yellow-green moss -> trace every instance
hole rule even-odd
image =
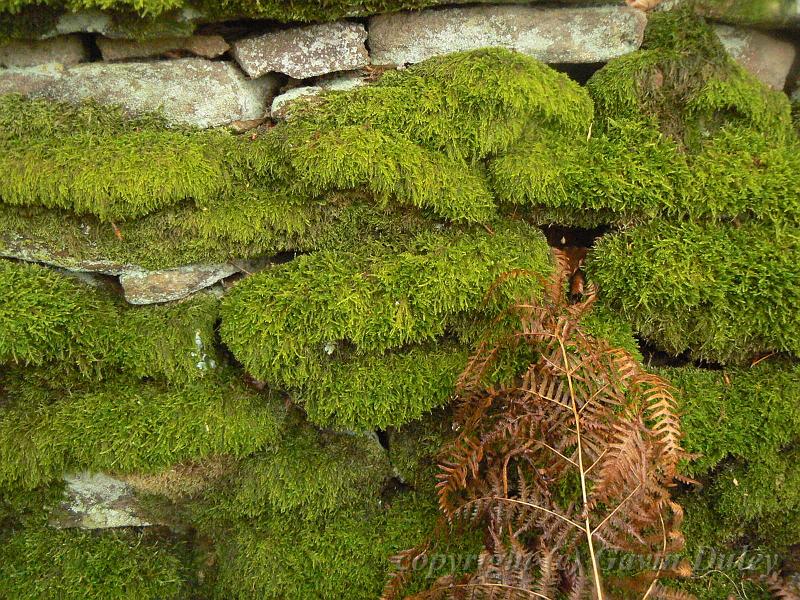
[[[673,355],[689,351],[692,357],[720,362],[741,361],[761,352],[778,350],[800,355],[800,314],[795,308],[800,302],[800,285],[796,276],[800,239],[797,226],[750,222],[743,225],[672,222],[657,220],[601,238],[591,253],[587,265],[590,278],[600,286],[603,303],[623,319],[630,322],[637,333]]]
[[[52,377],[50,373],[33,373],[26,371],[6,377],[6,403],[0,410],[0,486],[32,488],[57,478],[69,470],[111,471],[120,473],[153,472],[175,463],[220,454],[246,456],[266,446],[277,438],[284,413],[279,401],[249,389],[242,383],[240,374],[225,370],[194,384],[174,387],[123,377],[101,383]]]
[[[186,382],[204,377],[216,365],[215,326],[217,319],[218,301],[213,295],[198,295],[184,302],[135,308],[125,305],[106,290],[92,287],[51,269],[37,265],[0,260],[0,364],[40,366],[49,363],[61,363],[79,368],[86,376],[101,377],[119,370],[138,377],[161,377],[173,382]]]
[[[177,544],[155,539],[153,535],[126,529],[97,532],[77,530],[55,530],[41,526],[10,532],[0,533],[0,597],[11,599],[48,600],[55,598],[67,600],[178,600],[187,597],[190,573],[182,560],[183,549]]]

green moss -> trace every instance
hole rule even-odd
[[[414,347],[406,351],[331,360],[325,364],[315,376],[293,390],[292,397],[304,407],[311,421],[322,426],[351,429],[360,431],[399,425],[418,418],[435,408],[445,405],[453,396],[457,378],[466,365],[469,351],[452,343],[441,343],[433,347],[428,346]]]
[[[119,370],[138,377],[161,377],[173,382],[185,382],[204,377],[215,366],[217,359],[214,347],[218,301],[213,295],[198,295],[182,303],[132,308],[120,302],[105,290],[91,287],[51,269],[32,264],[0,261],[0,290],[3,300],[0,306],[0,363],[37,366],[54,362],[75,366],[87,375],[104,375]]]
[[[435,58],[401,72],[387,73],[377,84],[345,92],[333,92],[313,101],[313,110],[299,110],[292,120],[265,133],[255,142],[218,131],[169,130],[157,117],[143,116],[127,121],[120,110],[108,110],[92,104],[76,107],[6,95],[0,103],[0,165],[6,174],[0,187],[3,203],[65,208],[78,214],[92,214],[103,220],[131,219],[186,202],[207,210],[216,202],[249,204],[255,191],[311,201],[326,192],[365,187],[379,204],[390,202],[430,209],[451,220],[483,221],[491,219],[495,211],[492,195],[475,161],[510,146],[533,119],[566,132],[582,134],[590,127],[592,108],[587,94],[567,77],[530,58],[502,49],[487,49]],[[67,181],[60,175],[71,172]]]
[[[405,492],[380,505],[375,504],[357,511],[340,512],[327,520],[312,522],[282,516],[267,520],[256,526],[245,527],[219,536],[218,574],[212,597],[238,600],[254,598],[291,600],[313,598],[342,600],[378,597],[390,568],[388,557],[423,541],[432,529],[438,514],[434,497]],[[471,549],[468,541],[457,540],[445,550],[462,557]]]
[[[800,375],[800,366],[772,358],[762,362],[754,367],[728,369],[721,371],[686,367],[664,369],[663,373],[679,391],[678,397],[687,452],[698,455],[687,467],[691,475],[703,475],[728,459],[759,463],[800,437],[800,392],[796,384]]]
[[[664,369],[662,373],[676,386],[685,440],[684,447],[696,457],[685,466],[685,471],[702,482],[703,488],[683,492],[679,500],[687,510],[686,537],[690,552],[736,552],[737,545],[759,546],[772,553],[783,553],[800,536],[800,473],[797,469],[796,443],[800,436],[800,408],[796,386],[800,365],[772,357],[752,367],[728,369],[720,371],[689,367]]]
[[[493,187],[501,200],[517,205],[531,206],[541,211],[538,220],[586,226],[595,222],[605,222],[655,216],[665,209],[676,205],[688,175],[685,159],[674,144],[653,128],[634,121],[608,123],[605,132],[585,140],[572,136],[554,135],[547,131],[533,130],[508,153],[498,157],[490,163],[489,170]]]
[[[9,403],[0,410],[0,485],[30,489],[58,477],[67,470],[109,471],[118,473],[153,472],[179,462],[221,454],[244,456],[266,446],[277,438],[283,413],[278,402],[246,388],[235,373],[223,372],[200,382],[181,387],[172,387],[125,378],[90,384],[80,380],[76,383],[61,379],[45,382],[37,381],[35,375],[13,377],[7,384]]]
[[[319,362],[335,351],[338,342],[352,343],[359,351],[379,352],[411,343],[430,341],[444,334],[448,317],[482,308],[484,296],[501,273],[522,268],[544,276],[550,269],[549,251],[541,233],[520,223],[499,223],[493,235],[480,227],[465,231],[455,228],[418,235],[408,242],[405,251],[373,244],[354,252],[321,251],[241,280],[223,300],[221,333],[223,340],[251,374],[260,379],[289,386],[305,383],[317,374]],[[515,279],[492,298],[493,306],[502,307],[517,293],[537,290],[540,282],[534,277]]]
[[[374,238],[396,238],[430,226],[417,210],[392,207],[377,207],[362,193],[332,194],[323,199],[305,204],[272,194],[253,191],[246,203],[240,204],[233,199],[216,203],[207,210],[195,210],[189,207],[170,208],[117,226],[124,239],[119,239],[112,226],[91,216],[77,217],[68,212],[30,207],[14,207],[0,204],[0,252],[33,260],[56,263],[67,267],[80,267],[81,262],[95,263],[130,264],[154,270],[194,263],[218,263],[294,251],[304,252],[327,248],[358,247],[361,243]]]
[[[707,136],[712,135],[721,124],[729,123],[757,130],[771,139],[784,139],[790,131],[790,104],[784,94],[770,90],[736,63],[727,53],[711,27],[687,10],[654,13],[650,18],[641,50],[613,60],[591,78],[587,85],[599,116],[599,126],[602,131],[607,120],[634,119],[656,124],[662,132],[691,150]]]
[[[7,598],[83,600],[118,599],[141,600],[157,600],[178,599],[187,597],[187,570],[182,561],[182,549],[177,546],[158,542],[150,535],[126,529],[108,531],[100,533],[77,530],[54,530],[44,526],[16,531],[0,535],[0,597]]]
[[[791,25],[796,19],[797,13],[796,4],[791,0],[696,0],[696,10],[712,18],[734,23],[764,27],[777,27]]]
[[[280,441],[258,454],[243,460],[238,471],[232,475],[231,491],[222,510],[249,518],[256,518],[269,513],[286,514],[288,518],[318,519],[338,510],[362,506],[364,498],[378,498],[383,484],[389,475],[388,461],[377,440],[371,437],[320,431],[307,425],[301,425],[286,432]]]
[[[587,263],[589,277],[599,285],[604,303],[614,312],[632,324],[635,331],[672,355],[689,351],[692,357],[720,362],[736,362],[765,351],[778,350],[800,355],[800,321],[795,307],[800,301],[800,290],[795,273],[800,248],[797,228],[792,226],[778,227],[769,224],[747,223],[740,226],[721,224],[670,223],[662,219],[600,238]]]
[[[0,97],[0,166],[6,174],[0,183],[0,197],[4,203],[66,208],[78,214],[91,213],[105,220],[118,220],[144,215],[156,209],[190,200],[199,206],[225,193],[229,185],[227,158],[236,139],[222,132],[166,130],[162,121],[153,117],[126,119],[121,110],[89,103],[75,107],[65,104],[8,95]]]

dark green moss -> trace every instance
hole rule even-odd
[[[70,277],[38,265],[0,260],[0,325],[0,363],[37,366],[57,362],[76,367],[87,375],[104,375],[119,370],[138,377],[161,377],[173,382],[185,382],[204,377],[216,364],[215,335],[218,301],[213,295],[198,295],[182,303],[132,308],[115,299],[108,291],[81,283]]]
[[[667,352],[678,354],[688,351],[696,358],[720,362],[740,361],[762,352],[778,350],[800,355],[800,317],[794,307],[800,302],[800,288],[796,275],[800,239],[796,226],[776,226],[754,222],[740,225],[680,223],[656,220],[601,238],[589,258],[587,265],[590,278],[599,285],[604,303],[614,312],[632,324],[635,331]]]
[[[719,464],[730,459],[758,463],[800,438],[800,389],[796,386],[800,373],[800,366],[771,358],[753,367],[726,369],[722,371],[686,367],[665,369],[663,373],[679,391],[678,395],[686,450],[698,456],[686,466],[690,474],[699,476],[709,472]]]
[[[183,551],[180,547],[155,540],[148,534],[126,529],[105,531],[101,533],[77,530],[55,530],[45,527],[23,529],[0,535],[0,597],[36,600],[49,600],[53,598],[68,600],[124,599],[129,600],[162,600],[186,598],[188,593],[187,579],[188,573],[181,556]]]
[[[227,533],[219,537],[218,574],[212,597],[229,599],[272,598],[286,600],[314,598],[344,600],[378,597],[390,568],[389,557],[426,539],[434,526],[438,513],[434,497],[415,493],[401,493],[384,503],[339,513],[326,520],[313,522],[290,518],[284,515]],[[443,552],[449,551],[459,557],[476,554],[475,545],[468,539],[456,539]]]
[[[179,462],[220,454],[245,456],[266,446],[277,438],[284,412],[279,401],[247,389],[236,373],[225,371],[188,386],[172,387],[125,378],[90,384],[83,380],[50,379],[53,375],[41,373],[39,378],[28,373],[11,377],[5,384],[9,403],[0,410],[0,485],[30,489],[59,477],[68,470],[110,471],[118,473],[153,472]]]
[[[378,498],[383,484],[389,476],[389,464],[384,451],[374,437],[320,431],[306,424],[287,431],[279,442],[272,445],[260,453],[243,460],[237,472],[231,476],[231,492],[225,501],[227,506],[217,508],[229,514],[237,514],[249,518],[257,518],[269,513],[286,514],[288,518],[318,519],[338,510],[361,506],[364,498]]]

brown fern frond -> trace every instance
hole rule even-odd
[[[767,588],[771,595],[777,600],[800,600],[800,587],[797,583],[786,578],[777,573],[773,573],[769,575],[761,575],[755,579]]]
[[[503,316],[517,320],[517,332],[504,337],[483,339],[458,381],[455,427],[459,437],[443,450],[437,488],[443,520],[451,527],[457,522],[484,530],[484,548],[475,571],[465,576],[440,578],[425,592],[413,598],[611,598],[605,595],[595,552],[595,545],[662,557],[681,546],[682,509],[671,499],[670,490],[685,454],[680,445],[682,436],[676,402],[666,381],[647,372],[631,354],[587,333],[580,322],[596,301],[596,290],[587,285],[579,302],[569,302],[566,280],[580,268],[580,256],[555,250],[556,275],[546,284],[543,296],[515,304]],[[502,357],[524,345],[535,359],[512,380],[500,384],[486,381]],[[688,599],[686,593],[661,586],[659,570],[626,580],[629,588],[642,584],[649,598]],[[511,272],[499,284],[524,273]]]

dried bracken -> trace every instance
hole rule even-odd
[[[567,278],[577,270],[567,254],[558,253],[558,275],[549,283],[544,299],[517,304],[504,318],[512,317],[517,326],[513,334],[481,343],[458,382],[457,439],[445,450],[438,485],[440,508],[448,526],[467,525],[485,530],[484,546],[475,572],[462,576],[447,575],[413,598],[554,598],[562,594],[575,599],[612,597],[603,585],[597,558],[599,547],[662,557],[682,546],[680,530],[683,510],[669,497],[680,460],[687,457],[680,445],[680,423],[668,383],[647,371],[627,352],[586,334],[579,322],[593,304],[596,292],[588,285],[585,298],[571,305],[565,292]],[[533,357],[520,376],[500,384],[489,384],[490,376],[508,356]],[[386,587],[384,598],[398,597],[410,563],[428,548],[421,548],[399,556],[400,568]],[[659,571],[646,575],[647,585],[639,597],[679,598],[659,584]]]

